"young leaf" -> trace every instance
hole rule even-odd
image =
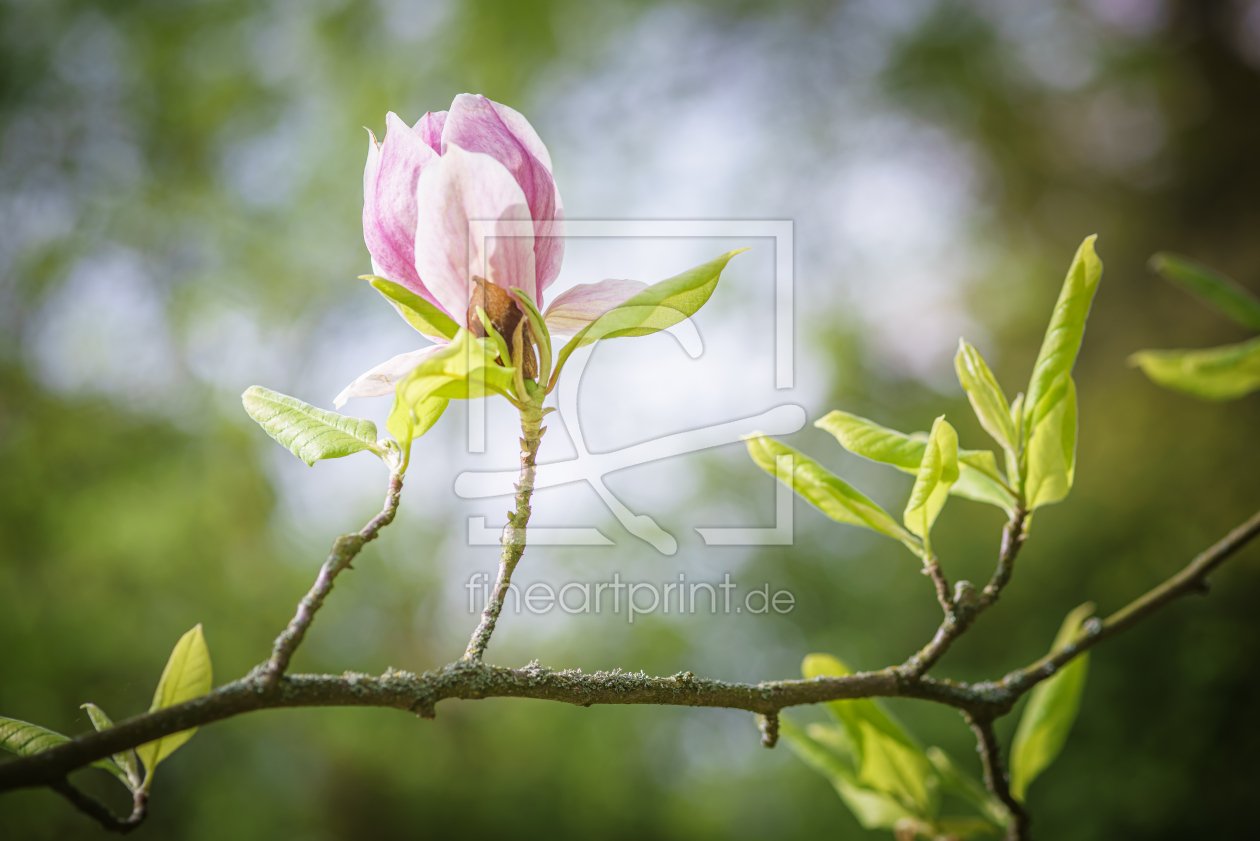
[[[925,554],[930,556],[930,529],[948,497],[950,490],[959,477],[958,449],[956,432],[942,415],[935,420],[925,447],[925,452],[903,518],[907,528],[923,540]]]
[[[20,756],[30,756],[69,741],[68,737],[54,731],[21,720],[0,717],[0,749],[15,753]],[[113,774],[129,788],[133,788],[125,771],[110,759],[103,759],[90,763],[92,767],[100,768]]]
[[[21,756],[29,756],[68,741],[68,737],[54,731],[21,720],[0,717],[0,748]]]
[[[1181,391],[1206,400],[1222,401],[1239,398],[1260,388],[1260,337],[1241,343],[1200,350],[1146,350],[1133,354],[1129,359],[1130,363],[1140,367],[1151,380],[1162,386]]]
[[[200,623],[180,638],[173,650],[163,671],[155,692],[150,712],[180,704],[208,693],[212,686],[212,666]],[[197,728],[187,730],[165,736],[137,748],[137,753],[145,769],[145,786],[150,784],[157,765],[191,738]]]
[[[598,340],[627,336],[647,335],[670,327],[695,313],[706,303],[714,290],[727,263],[736,255],[750,249],[744,248],[731,251],[713,260],[650,286],[599,317],[574,335],[559,351],[552,380],[556,378],[569,357],[575,350]]]
[[[440,417],[450,399],[470,399],[484,396],[489,392],[511,395],[514,368],[501,366],[492,362],[498,352],[490,338],[476,338],[468,330],[460,330],[450,344],[429,356],[397,384],[392,408],[386,427],[404,447],[425,433]]]
[[[825,745],[784,716],[780,720],[780,734],[794,753],[816,772],[830,781],[842,800],[865,829],[892,829],[901,822],[914,819],[915,815],[891,795],[861,784],[853,768]]]
[[[1094,249],[1095,236],[1089,236],[1080,246],[1069,269],[1035,364],[1024,404],[1024,421],[1023,438],[1027,441],[1034,427],[1033,418],[1046,414],[1051,407],[1040,405],[1064,374],[1070,374],[1081,344],[1090,307],[1104,268]]]
[[[430,338],[449,340],[455,336],[459,328],[456,322],[439,307],[397,283],[372,275],[362,275],[359,279],[367,280],[399,313],[417,331]]]
[[[984,429],[1008,452],[1017,451],[1019,437],[1011,413],[1011,409],[1002,390],[988,366],[978,351],[964,340],[960,339],[960,346],[955,358],[955,368],[960,382],[966,393],[976,415]]]
[[[909,435],[883,427],[871,421],[836,409],[813,424],[833,434],[844,448],[857,455],[892,466],[906,473],[917,476],[927,445],[927,436]],[[1014,510],[1015,500],[997,467],[993,454],[986,450],[958,450],[959,478],[949,493],[1000,507],[1009,514]]]
[[[1011,793],[1019,801],[1024,801],[1028,786],[1059,756],[1078,713],[1088,671],[1088,652],[1080,655],[1061,668],[1057,674],[1034,687],[1019,723],[1011,751]],[[1094,611],[1094,604],[1086,603],[1073,610],[1063,621],[1051,651],[1059,651],[1074,639],[1083,623]]]
[[[893,797],[916,816],[927,818],[934,814],[932,766],[916,740],[875,701],[870,698],[827,702],[828,708],[845,729],[858,767],[858,781],[868,787]],[[824,675],[843,676],[852,673],[845,663],[832,656],[823,654],[810,654],[802,662],[802,674],[807,680]]]
[[[100,767],[114,774],[132,791],[139,787],[142,781],[138,758],[135,750],[131,749],[112,755],[111,759],[94,762],[93,767]],[[93,725],[98,733],[114,726],[112,719],[96,704],[89,702],[81,705],[81,709],[86,710]]]
[[[546,325],[545,319],[533,299],[525,290],[512,286],[511,291],[528,320],[533,338],[537,342],[539,350],[539,366],[538,381],[544,383],[548,381],[552,360],[552,352],[550,332]]]
[[[423,436],[438,421],[449,405],[449,398],[431,397],[422,401],[413,408],[402,405],[395,397],[391,412],[387,419],[387,429],[403,446],[407,446],[414,440]]]
[[[988,792],[982,784],[963,770],[939,747],[929,747],[926,753],[937,773],[942,791],[952,794],[972,806],[995,826],[1005,828],[1010,820],[1009,810],[999,801]]]
[[[345,416],[314,407],[299,400],[259,386],[251,386],[242,394],[242,402],[247,412],[264,430],[267,434],[309,465],[313,465],[316,460],[342,457],[367,449],[383,457],[385,450],[377,443],[377,431],[374,423],[369,420]]]
[[[744,437],[751,456],[757,465],[786,484],[829,517],[835,521],[868,528],[900,541],[918,555],[923,555],[923,547],[920,541],[904,529],[876,504],[858,491],[802,453],[758,433]],[[777,474],[777,460],[778,456],[791,456],[791,476],[785,478]]]
[[[1260,299],[1231,279],[1189,258],[1168,252],[1154,254],[1149,263],[1149,267],[1169,281],[1177,284],[1196,294],[1237,323],[1252,330],[1260,332]]]
[[[1058,383],[1042,400],[1039,407],[1042,411],[1034,416],[1032,430],[1026,450],[1027,466],[1027,477],[1025,481],[1025,499],[1029,510],[1060,501],[1069,494],[1074,478],[1077,415],[1075,386],[1070,374],[1065,372]]]

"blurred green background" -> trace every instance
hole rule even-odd
[[[570,218],[786,218],[796,221],[797,379],[810,420],[839,407],[909,431],[946,411],[967,446],[986,446],[948,365],[960,331],[978,344],[1012,395],[1025,381],[1066,266],[1082,237],[1096,232],[1106,268],[1077,370],[1081,423],[1076,489],[1067,502],[1041,512],[1012,587],[936,670],[963,680],[999,675],[1042,654],[1065,612],[1086,599],[1109,612],[1165,577],[1255,509],[1260,497],[1260,399],[1213,406],[1157,389],[1123,362],[1134,349],[1215,345],[1244,338],[1230,323],[1145,271],[1154,250],[1186,252],[1260,292],[1260,2],[1135,1],[658,3],[155,0],[4,0],[0,19],[0,712],[74,734],[90,726],[77,705],[91,699],[119,719],[146,708],[169,647],[195,622],[204,623],[219,682],[259,662],[311,580],[331,538],[371,515],[384,484],[379,468],[292,464],[240,411],[238,393],[256,381],[328,407],[338,387],[385,355],[371,325],[410,341],[355,277],[369,268],[359,226],[365,124],[381,134],[387,109],[413,121],[463,91],[480,92],[525,112],[550,147]],[[761,750],[751,716],[736,712],[485,701],[442,704],[433,723],[382,710],[281,711],[209,726],[163,767],[142,839],[327,839],[460,837],[866,838],[827,784],[783,750]],[[1251,547],[1215,577],[1211,597],[1184,601],[1095,652],[1082,714],[1060,761],[1031,788],[1029,804],[1039,838],[1251,838],[1260,773],[1258,549]],[[701,673],[744,680],[794,677],[808,651],[829,651],[864,669],[899,661],[931,635],[939,611],[905,551],[828,522],[798,500],[795,545],[749,553],[706,549],[677,517],[680,553],[665,559],[601,519],[619,546],[589,553],[532,548],[525,558],[567,577],[719,578],[723,570],[797,594],[787,617],[586,617],[510,618],[490,650],[496,663]],[[494,548],[464,546],[462,510],[449,501],[459,435],[435,429],[397,523],[341,581],[295,665],[302,670],[427,669],[456,657],[470,628],[462,557],[492,569]],[[701,511],[716,524],[766,516],[774,490],[735,446],[678,460],[681,489],[626,483],[637,511]],[[985,579],[997,549],[1000,513],[959,500],[947,507],[933,537],[952,578]],[[99,838],[100,831],[49,792],[24,791],[0,800],[0,838]],[[899,511],[910,483],[858,462],[811,427],[789,439]],[[918,734],[978,770],[968,729],[950,709],[890,703]],[[754,298],[752,270],[737,267],[697,324],[718,340]],[[770,346],[752,337],[721,365],[756,366]],[[632,385],[602,394],[633,419],[640,400]],[[122,807],[120,788],[95,771],[81,782]],[[630,444],[591,433],[592,449]]]

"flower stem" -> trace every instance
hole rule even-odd
[[[513,573],[526,547],[526,529],[531,512],[530,503],[534,486],[537,452],[543,433],[541,395],[521,408],[522,437],[520,441],[522,449],[520,475],[515,497],[516,509],[510,515],[501,537],[501,552],[497,578],[488,598],[479,623],[468,644],[463,660],[476,662],[480,661],[488,645],[508,591]]]

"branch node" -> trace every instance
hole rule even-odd
[[[778,711],[757,715],[758,727],[761,733],[761,745],[768,749],[773,749],[777,744],[779,737],[779,728],[780,724]]]

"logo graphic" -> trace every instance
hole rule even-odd
[[[803,428],[806,418],[803,407],[786,403],[763,413],[720,424],[680,432],[610,452],[590,453],[583,438],[577,404],[580,381],[594,345],[576,351],[570,359],[559,387],[558,411],[550,419],[560,418],[577,450],[576,458],[537,465],[535,490],[576,482],[587,482],[626,530],[668,556],[677,552],[677,540],[647,514],[635,514],[608,489],[602,477],[616,470],[739,442],[743,436],[757,430],[770,435],[790,434]],[[793,384],[793,242],[791,221],[712,220],[703,221],[566,221],[566,237],[680,237],[773,238],[775,251],[775,303],[773,317],[775,336],[775,389],[790,389]],[[792,542],[792,490],[780,481],[776,487],[775,527],[720,527],[696,528],[707,545],[786,545]],[[459,475],[454,486],[458,496],[467,500],[513,495],[517,470],[497,472],[468,471]],[[530,526],[527,530],[532,545],[614,545],[596,528],[547,528]],[[485,452],[485,401],[473,401],[469,406],[469,452]],[[668,329],[692,359],[700,357],[703,342],[689,318]],[[498,545],[501,528],[487,527],[483,516],[469,517],[469,545]],[[777,475],[784,478],[791,476],[791,457],[782,457],[777,466]],[[473,225],[469,237],[486,236]],[[504,223],[498,223],[494,231],[502,236]],[[469,253],[486,253],[481,247]]]

